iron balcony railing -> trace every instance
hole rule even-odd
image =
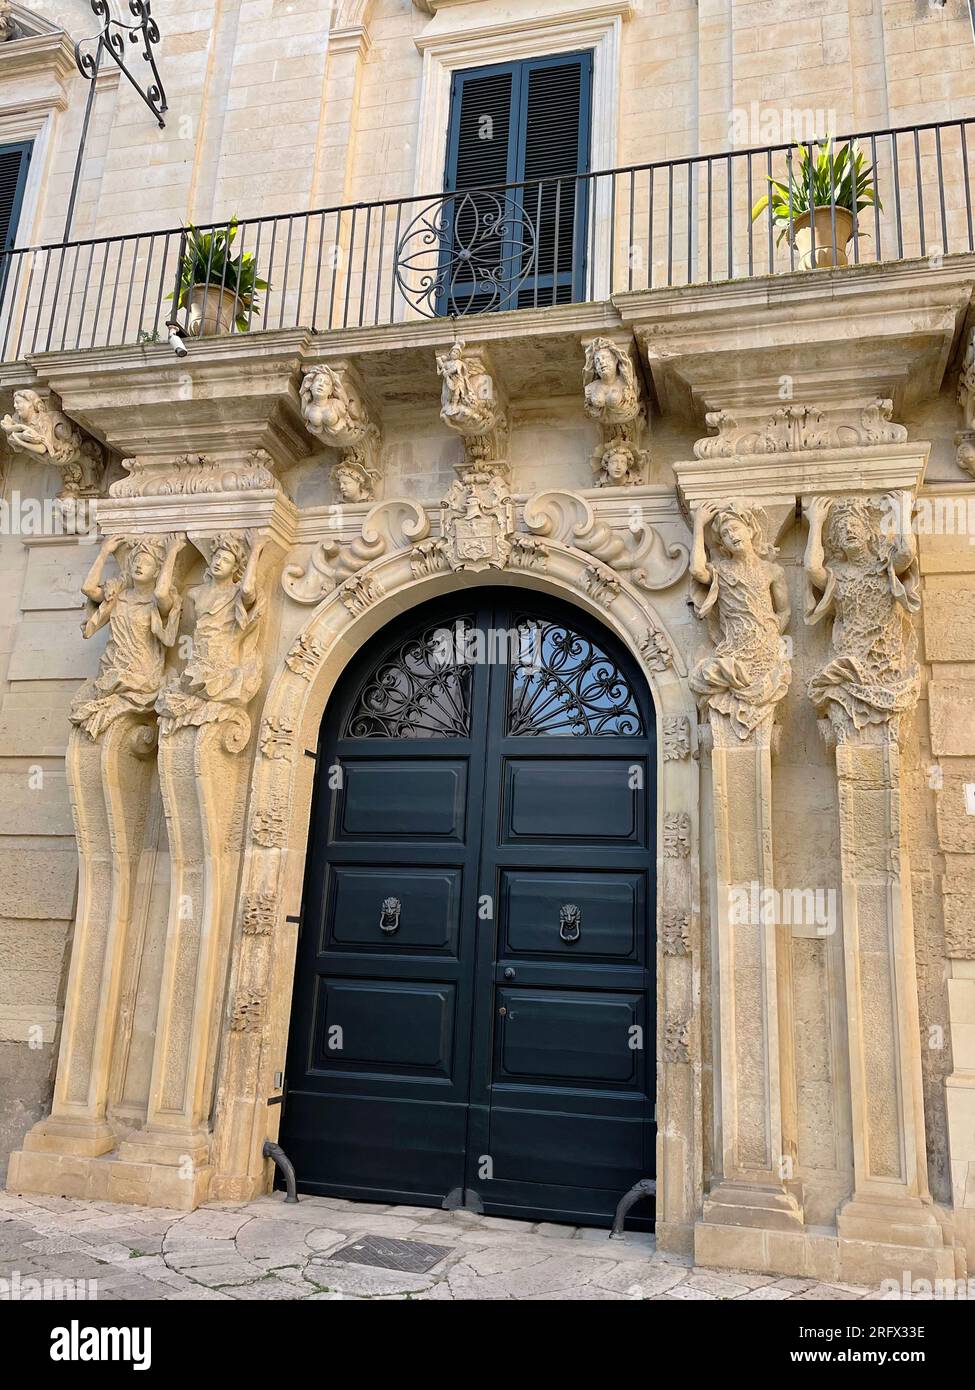
[[[493,187],[243,220],[235,228],[229,256],[220,255],[227,224],[200,229],[212,237],[196,254],[185,228],[11,250],[0,258],[0,360],[10,362],[39,351],[87,349],[165,339],[168,318],[195,332],[240,332],[301,327],[319,331],[387,324],[421,316],[461,315],[604,299],[615,293],[735,279],[838,263],[862,264],[975,251],[973,223],[975,117],[834,138],[831,162],[825,142],[773,146]],[[837,154],[851,137],[867,172],[856,218],[844,209],[852,203]],[[267,288],[234,297],[240,259]],[[753,219],[753,208],[772,178],[786,189]],[[811,201],[820,211],[810,219],[806,210]]]

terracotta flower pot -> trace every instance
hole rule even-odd
[[[824,268],[849,265],[846,249],[853,234],[853,213],[846,208],[825,206],[813,209],[812,217],[815,233],[815,251],[812,246],[813,232],[810,226],[810,213],[806,212],[792,219],[793,245],[797,255],[797,265],[799,269]],[[835,245],[833,229],[834,212],[835,216]]]
[[[218,285],[195,284],[191,287],[187,300],[187,332],[191,337],[207,336],[230,332],[240,311],[240,301],[235,293]]]

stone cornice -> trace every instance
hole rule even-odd
[[[73,46],[66,34],[60,30],[19,39],[15,38],[0,45],[0,83],[49,74],[55,77],[61,86],[76,69]]]
[[[162,535],[185,531],[194,536],[216,535],[222,532],[255,530],[266,532],[284,550],[288,550],[296,539],[299,513],[295,505],[280,492],[268,490],[243,494],[221,493],[160,497],[108,498],[100,500],[97,505],[98,530],[103,534]]]
[[[365,27],[361,25],[356,25],[330,31],[328,41],[328,55],[334,54],[353,53],[361,60],[366,60],[372,47],[371,39]]]
[[[632,0],[595,0],[595,3],[583,4],[548,14],[540,13],[488,23],[429,29],[413,39],[420,53],[437,55],[463,47],[476,56],[481,46],[493,47],[499,39],[510,39],[512,57],[522,56],[521,47],[525,46],[526,53],[544,52],[544,34],[568,30],[578,35],[581,44],[586,40],[592,27],[605,28],[606,24],[617,18],[628,20],[636,10]],[[457,7],[440,5],[437,0],[426,0],[432,11]]]
[[[797,498],[811,494],[874,494],[916,489],[922,481],[930,449],[929,443],[914,441],[902,444],[743,456],[722,460],[694,459],[673,464],[682,498],[690,508],[706,500],[716,501],[728,499],[769,507],[795,504]]]

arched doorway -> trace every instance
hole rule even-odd
[[[654,867],[655,721],[645,677],[608,631],[581,611],[547,597],[509,589],[475,589],[418,607],[383,629],[357,655],[333,692],[321,728],[292,1011],[281,1139],[305,1191],[377,1201],[478,1206],[494,1214],[607,1225],[622,1193],[655,1170]]]

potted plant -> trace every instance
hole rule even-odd
[[[227,225],[208,232],[201,232],[189,224],[185,229],[186,236],[180,267],[176,309],[187,308],[187,332],[192,337],[229,332],[235,326],[238,332],[247,332],[251,315],[260,309],[256,291],[270,289],[267,282],[257,276],[256,261],[251,253],[231,254],[238,227],[236,216]]]
[[[847,247],[853,235],[854,223],[863,207],[875,205],[882,208],[875,191],[872,167],[852,140],[835,150],[828,135],[813,157],[814,143],[797,146],[798,158],[793,158],[787,185],[767,175],[771,189],[752,208],[752,221],[757,220],[768,207],[773,221],[781,226],[776,244],[791,236],[800,269],[848,265]]]

